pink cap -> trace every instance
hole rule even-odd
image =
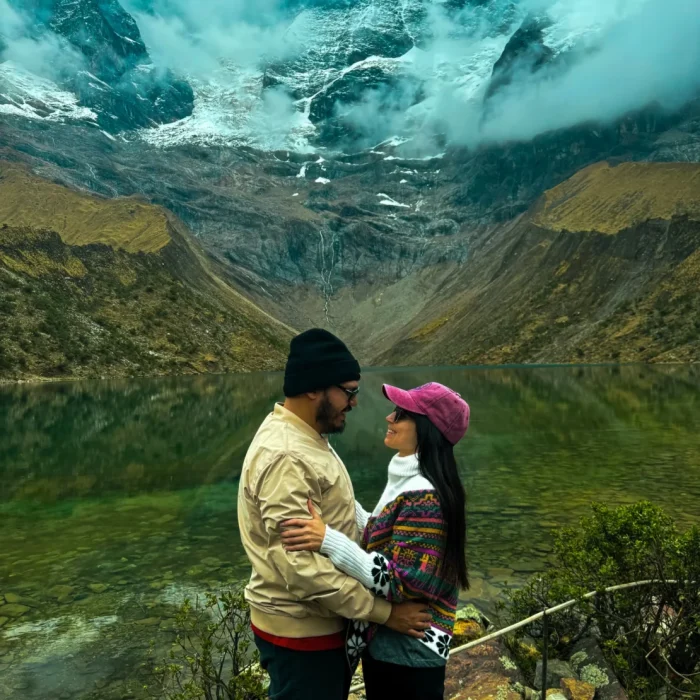
[[[383,385],[384,395],[398,407],[417,414],[426,416],[438,429],[451,444],[455,445],[463,438],[467,431],[469,423],[470,411],[469,405],[462,399],[460,395],[442,384],[432,382],[407,391],[388,385]]]

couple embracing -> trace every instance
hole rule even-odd
[[[284,378],[285,400],[264,420],[247,453],[239,486],[238,513],[241,538],[254,569],[245,594],[251,608],[252,627],[261,662],[271,677],[269,697],[275,700],[346,700],[356,663],[361,659],[368,700],[392,698],[430,700],[443,699],[446,663],[460,589],[468,586],[465,552],[465,498],[452,448],[466,434],[470,408],[458,394],[436,382],[406,391],[385,384],[383,391],[391,405],[384,445],[397,452],[389,464],[387,483],[381,498],[370,514],[355,500],[352,484],[343,462],[328,441],[328,435],[342,432],[350,413],[358,404],[360,366],[343,342],[325,330],[313,329],[293,338]]]

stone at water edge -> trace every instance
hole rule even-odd
[[[20,617],[30,611],[30,607],[18,604],[7,604],[2,607],[3,616],[14,618]]]
[[[480,638],[484,635],[489,623],[488,619],[472,604],[469,604],[459,609],[456,614],[456,619],[451,644],[451,648],[455,648]]]
[[[577,678],[577,674],[569,663],[561,660],[553,659],[548,661],[547,674],[547,688],[560,688],[560,683],[563,678]],[[536,689],[541,690],[543,686],[542,677],[543,666],[541,658],[537,663],[536,667],[535,680],[534,684]]]
[[[560,686],[564,695],[566,696],[567,700],[594,700],[596,692],[595,686],[589,683],[571,678],[561,679]]]
[[[522,700],[521,695],[513,687],[515,683],[523,683],[522,675],[510,657],[501,640],[495,640],[474,647],[451,657],[448,662],[446,671],[445,696],[451,700],[488,700]]]
[[[48,590],[48,596],[56,599],[60,603],[67,602],[74,591],[74,587],[67,585],[57,585]]]
[[[456,613],[455,618],[458,621],[467,621],[469,620],[474,621],[480,624],[484,624],[484,617],[478,609],[472,604],[468,604],[463,607],[459,608]]]
[[[157,617],[152,617],[150,618],[146,618],[139,620],[135,621],[134,624],[142,626],[153,626],[161,624],[161,618]]]
[[[7,617],[0,617],[0,627],[3,627],[9,620],[9,618]]]
[[[96,583],[88,584],[88,588],[93,592],[97,594],[105,592],[109,587],[107,584]]]
[[[5,593],[4,596],[5,602],[9,604],[17,604],[21,602],[21,598],[18,594],[12,593]]]
[[[451,642],[451,647],[455,648],[480,638],[485,634],[484,628],[477,622],[473,620],[457,620],[454,625],[453,636]]]

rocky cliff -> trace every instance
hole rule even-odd
[[[8,112],[22,114],[31,118],[66,118],[97,126],[113,134],[123,130],[172,122],[188,116],[192,112],[194,95],[189,84],[166,69],[156,67],[152,62],[135,21],[117,0],[28,0],[7,0],[14,13],[8,18],[7,37],[0,45],[0,69],[3,57],[8,59],[4,71],[0,70],[0,106],[5,105]],[[12,39],[36,56],[31,64],[38,73],[24,71],[11,47]],[[61,99],[52,88],[52,80],[66,91]]]
[[[281,368],[291,331],[264,313],[222,281],[202,251],[193,243],[185,227],[164,209],[133,199],[107,200],[73,191],[31,175],[26,169],[0,162],[0,378],[27,378],[41,376],[63,378],[106,375],[134,375]]]

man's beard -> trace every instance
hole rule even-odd
[[[316,419],[318,425],[320,429],[321,434],[341,434],[345,429],[345,421],[339,425],[335,423],[341,414],[348,412],[351,408],[349,407],[343,411],[339,411],[333,407],[327,396],[324,396],[317,410]]]

